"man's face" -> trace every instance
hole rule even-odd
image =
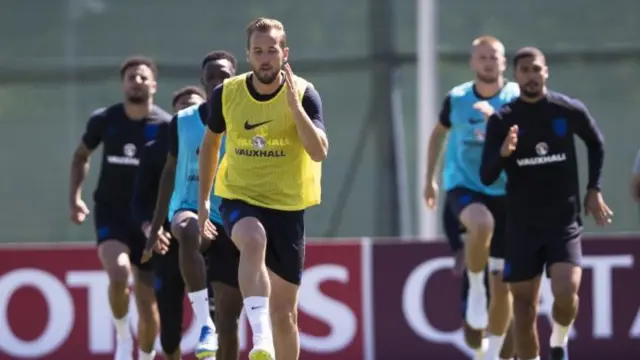
[[[147,65],[140,65],[136,66],[132,66],[126,69],[122,80],[123,90],[126,100],[132,103],[144,103],[156,93],[157,86],[153,72]]]
[[[545,85],[548,78],[548,69],[543,58],[541,57],[531,56],[520,59],[515,69],[514,76],[515,79],[519,85],[521,93],[527,97],[533,98],[538,97],[542,94]]]
[[[470,62],[470,66],[476,75],[476,79],[481,82],[490,84],[498,82],[499,77],[503,74],[506,69],[506,61],[504,53],[504,47],[500,44],[495,44],[481,43],[473,49]]]
[[[207,94],[210,94],[215,87],[223,83],[224,80],[231,77],[235,75],[236,72],[235,69],[230,61],[226,59],[221,59],[219,60],[211,61],[206,64],[203,70],[202,79],[202,83],[206,90]]]
[[[284,35],[281,31],[275,29],[267,32],[255,32],[251,35],[247,55],[251,68],[256,78],[263,84],[270,84],[275,81],[284,63],[288,59],[289,48],[282,48],[280,44],[281,40]]]
[[[173,109],[174,113],[191,106],[201,104],[206,101],[203,97],[197,94],[186,94],[179,97],[176,102]]]

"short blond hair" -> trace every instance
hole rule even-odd
[[[282,35],[279,43],[282,48],[286,47],[286,33],[283,24],[279,20],[268,18],[260,17],[250,22],[246,29],[247,39],[247,48],[251,47],[250,46],[250,40],[252,35],[256,32],[268,32],[274,30],[282,32]]]
[[[502,42],[497,38],[493,36],[489,35],[485,35],[477,38],[473,40],[472,45],[472,50],[481,45],[488,45],[496,47],[500,47],[502,50],[503,55],[505,51],[505,48]]]

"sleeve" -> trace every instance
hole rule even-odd
[[[100,109],[93,113],[88,122],[84,133],[82,137],[82,141],[89,150],[93,150],[98,147],[102,140],[102,136],[105,123],[105,109]]]
[[[574,102],[576,116],[575,127],[575,134],[582,139],[585,144],[587,149],[588,167],[588,183],[587,187],[590,189],[600,190],[601,180],[604,163],[604,138],[595,121],[584,104],[576,99]]]
[[[500,153],[502,145],[507,135],[507,131],[505,131],[504,120],[499,117],[499,112],[489,117],[487,126],[485,142],[483,147],[480,170],[480,177],[483,184],[489,186],[495,182],[504,168],[506,160]]]
[[[447,95],[442,104],[442,106],[439,115],[439,120],[440,124],[447,128],[451,128],[451,121],[450,117],[451,109],[451,96]]]
[[[633,169],[633,174],[636,175],[640,175],[640,150],[639,150],[636,156],[636,157]]]
[[[225,132],[226,128],[226,123],[224,117],[222,100],[223,84],[219,85],[213,90],[211,95],[207,102],[208,113],[207,126],[212,132],[220,134]]]
[[[302,106],[308,116],[315,126],[320,129],[326,132],[323,116],[323,110],[322,101],[320,95],[313,85],[308,85],[305,90],[302,100]]]
[[[161,138],[149,145],[144,147],[141,156],[141,162],[136,174],[136,178],[134,184],[134,189],[131,206],[133,218],[137,225],[141,226],[144,222],[148,222],[152,221],[159,187],[160,178],[162,174],[165,156],[167,151],[166,145]]]
[[[179,148],[178,135],[177,124],[178,118],[177,120],[177,115],[174,115],[171,120],[168,131],[168,144],[169,152],[172,156],[177,157]]]

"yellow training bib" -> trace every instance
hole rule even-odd
[[[223,113],[226,124],[226,152],[220,164],[215,185],[215,194],[223,198],[241,200],[253,205],[280,210],[289,211],[301,210],[320,203],[321,193],[321,163],[313,161],[304,149],[299,139],[292,114],[287,103],[286,87],[284,87],[269,101],[257,101],[251,95],[247,86],[249,73],[230,78],[224,82],[222,94]],[[307,87],[312,85],[300,77],[295,77],[300,102]]]

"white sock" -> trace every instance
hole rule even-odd
[[[129,320],[128,315],[125,315],[125,316],[119,319],[113,319],[116,331],[117,338],[120,339],[126,340],[131,338],[131,333],[129,327]]]
[[[499,357],[504,341],[505,335],[497,335],[489,334],[488,339],[488,346],[486,352],[486,359],[496,359]]]
[[[514,360],[514,358],[505,359],[501,358],[499,359],[502,360]]]
[[[485,285],[485,275],[484,271],[476,272],[476,273],[469,271],[467,271],[469,281],[469,285],[470,291],[475,292],[486,292]]]
[[[272,333],[270,321],[269,305],[269,301],[268,297],[252,296],[244,299],[244,308],[253,333],[254,343],[261,338],[272,338]]]
[[[552,329],[552,333],[550,339],[550,347],[559,347],[563,348],[567,345],[570,326],[563,326],[554,321],[553,322]]]
[[[156,355],[155,351],[152,351],[149,353],[144,352],[142,349],[139,349],[138,358],[138,360],[154,360]]]
[[[207,326],[211,327],[215,333],[215,326],[212,319],[210,315],[208,290],[206,288],[201,290],[193,292],[188,293],[188,297],[190,301],[196,320],[200,328]]]

